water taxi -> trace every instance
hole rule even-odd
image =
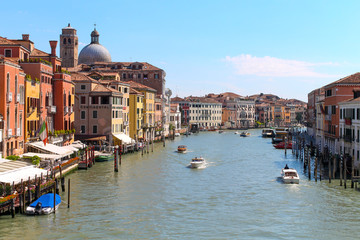
[[[187,150],[187,146],[183,145],[179,145],[177,149],[177,152],[181,153],[185,153]]]
[[[272,129],[263,129],[262,132],[262,137],[266,138],[270,138],[274,136],[275,136],[274,130]]]
[[[299,184],[299,176],[296,170],[292,168],[289,168],[286,163],[286,166],[282,169],[281,176],[284,183],[288,184],[292,183],[295,184]]]
[[[101,162],[110,161],[114,160],[114,154],[112,153],[107,153],[101,152],[103,153],[98,153],[95,157],[95,161],[97,162]]]
[[[272,142],[273,144],[282,142],[286,140],[286,139],[290,140],[290,138],[288,128],[276,128],[275,131],[275,135],[272,139]]]
[[[196,157],[194,158],[193,158],[190,164],[190,167],[193,168],[199,168],[203,166],[204,166],[205,162],[204,158],[200,157]]]

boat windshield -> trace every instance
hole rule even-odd
[[[295,172],[285,172],[285,176],[288,177],[297,177],[297,173]]]

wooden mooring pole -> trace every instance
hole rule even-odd
[[[316,156],[315,159],[314,172],[315,182],[317,182],[317,171],[318,163],[318,159]]]
[[[331,160],[332,159],[328,158],[328,171],[329,179],[329,183],[331,183]]]
[[[344,174],[344,187],[346,190],[347,186],[347,157],[344,157],[344,170],[343,168]]]
[[[311,158],[310,154],[309,147],[307,147],[307,156],[306,154],[308,169],[308,177],[310,181],[311,179]]]
[[[67,205],[69,209],[70,207],[70,177],[68,180],[68,204]]]
[[[351,188],[354,188],[354,156],[352,156],[352,165],[351,180]]]
[[[342,186],[342,170],[343,158],[342,156],[339,162],[340,176],[340,186]]]

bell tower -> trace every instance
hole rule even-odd
[[[76,29],[72,28],[69,22],[68,26],[62,29],[62,33],[60,36],[60,56],[62,59],[62,67],[68,68],[69,67],[76,67],[78,63],[78,38],[76,34]]]

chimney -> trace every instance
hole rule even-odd
[[[22,34],[22,40],[29,40],[29,34]]]
[[[49,41],[51,48],[51,54],[52,56],[56,56],[56,53],[57,41]]]

